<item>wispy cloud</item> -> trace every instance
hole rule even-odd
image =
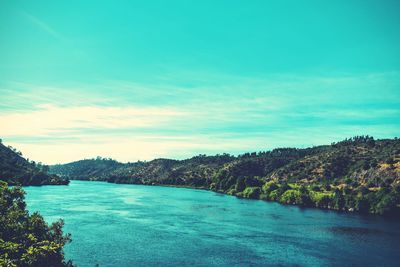
[[[51,105],[44,105],[37,107],[40,109],[29,112],[23,112],[0,114],[0,123],[3,127],[0,134],[4,137],[17,136],[50,136],[56,134],[66,134],[67,131],[83,132],[89,129],[112,129],[131,128],[129,129],[152,127],[161,127],[174,117],[184,116],[184,114],[172,109],[164,108],[154,108],[150,107],[144,108],[127,107],[123,108],[115,107],[98,107],[92,106],[70,107],[59,107]]]
[[[91,135],[87,134],[80,136],[75,140],[57,140],[53,142],[44,141],[40,142],[30,142],[35,139],[31,137],[27,143],[21,140],[10,141],[6,143],[17,148],[28,158],[44,162],[48,164],[64,163],[86,158],[93,158],[97,156],[109,157],[126,162],[140,160],[151,160],[157,158],[172,158],[179,159],[188,158],[200,154],[206,154],[229,153],[238,154],[251,151],[269,150],[278,147],[307,147],[315,145],[328,144],[356,134],[376,134],[382,137],[389,137],[398,132],[398,128],[388,124],[385,130],[380,127],[337,126],[305,128],[296,128],[275,132],[252,134],[241,133],[233,134],[225,133],[215,134],[183,134],[164,135],[155,132],[144,134],[132,134],[127,136],[109,135]]]
[[[171,80],[146,84],[127,81],[99,81],[93,84],[55,85],[40,85],[25,83],[15,83],[3,84],[0,90],[3,100],[0,104],[0,136],[8,143],[17,147],[29,157],[49,163],[62,162],[99,155],[126,161],[159,157],[181,158],[200,153],[239,153],[247,151],[270,149],[283,146],[304,146],[324,144],[357,134],[369,134],[382,138],[400,135],[400,125],[397,119],[400,115],[399,103],[400,75],[395,73],[330,77],[272,76],[256,79],[233,77],[231,82],[213,82],[204,78],[204,84],[199,77],[194,87],[175,84]]]
[[[53,28],[47,23],[37,17],[30,14],[25,11],[20,11],[20,14],[24,17],[34,25],[43,31],[55,38],[59,40],[61,40],[65,41],[66,39],[65,37]]]

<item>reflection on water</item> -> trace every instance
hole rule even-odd
[[[241,199],[206,191],[181,188],[129,185],[121,185],[97,182],[72,181],[69,186],[26,187],[29,211],[39,210],[49,222],[61,217],[66,221],[65,231],[72,234],[73,242],[66,247],[66,257],[72,259],[80,266],[93,266],[96,262],[103,266],[178,266],[182,265],[205,266],[258,266],[262,265],[339,266],[351,265],[362,266],[396,266],[400,243],[400,222],[376,217],[362,217],[355,214],[344,214],[313,209],[302,209],[292,206],[283,206],[276,203]]]

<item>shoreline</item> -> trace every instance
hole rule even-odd
[[[97,182],[101,182],[119,185],[133,185],[150,186],[154,186],[174,188],[180,188],[196,190],[201,190],[229,196],[235,197],[239,199],[247,200],[260,201],[270,203],[276,203],[283,206],[289,206],[296,207],[300,209],[309,209],[334,212],[341,214],[352,214],[362,216],[374,217],[375,218],[394,219],[400,221],[400,214],[390,215],[386,215],[371,213],[365,213],[354,210],[353,211],[349,210],[341,210],[329,208],[325,208],[312,206],[305,206],[296,204],[284,203],[277,201],[268,200],[259,198],[248,198],[226,193],[221,191],[215,191],[207,188],[201,187],[194,187],[183,185],[154,184],[148,184],[126,183],[118,183],[106,181],[96,180],[90,180],[70,179],[70,181],[74,181]]]

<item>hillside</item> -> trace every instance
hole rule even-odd
[[[11,185],[64,185],[69,183],[68,179],[61,178],[57,175],[48,173],[48,166],[39,163],[31,162],[22,157],[22,154],[15,149],[11,147],[7,147],[0,142],[0,181],[4,181]]]
[[[123,164],[109,159],[100,159],[84,160],[62,165],[57,165],[49,167],[51,172],[70,179],[99,180],[117,183],[123,183],[157,185],[169,185],[208,189],[241,197],[278,201],[284,204],[293,204],[339,210],[357,211],[369,213],[390,214],[399,212],[400,188],[400,139],[375,140],[371,137],[365,136],[359,136],[329,145],[302,149],[290,148],[281,148],[266,152],[248,153],[237,156],[232,156],[227,154],[212,156],[201,155],[185,160],[158,159],[147,162],[140,162]]]
[[[111,159],[104,159],[99,157],[96,159],[88,159],[80,160],[75,162],[64,164],[51,165],[49,171],[62,177],[70,179],[70,176],[77,180],[101,180],[105,181],[111,176],[112,172],[119,168],[125,166],[123,164]]]

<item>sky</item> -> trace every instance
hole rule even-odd
[[[396,0],[338,0],[334,1],[294,0],[212,0],[82,1],[78,0],[42,1],[0,0],[0,137],[6,145],[11,145],[21,151],[25,157],[48,164],[62,163],[99,156],[116,159],[123,162],[152,159],[162,157],[181,159],[199,154],[238,153],[268,150],[279,147],[305,147],[335,142],[352,136],[367,134],[379,138],[400,137],[400,2]]]

